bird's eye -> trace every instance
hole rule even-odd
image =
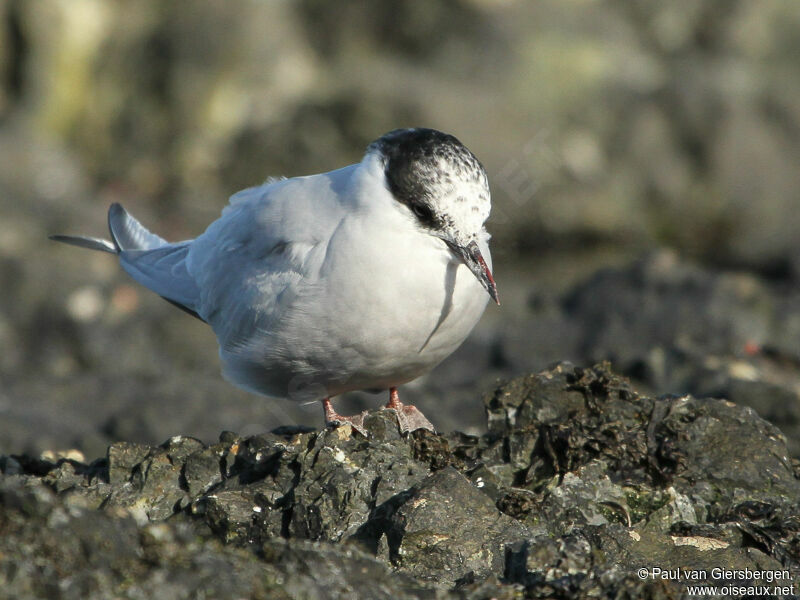
[[[413,212],[421,221],[428,222],[432,221],[433,215],[431,209],[427,206],[423,204],[416,203],[411,206]]]

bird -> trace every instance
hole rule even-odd
[[[389,391],[388,409],[395,410],[401,432],[435,428],[416,406],[401,403],[397,387],[425,374],[456,350],[476,325],[490,298],[499,304],[485,224],[492,206],[487,174],[478,158],[454,136],[428,127],[392,130],[369,144],[360,162],[325,173],[291,178],[273,178],[231,196],[220,217],[195,239],[170,243],[145,228],[117,202],[108,211],[109,240],[90,236],[50,235],[52,240],[117,255],[121,266],[134,280],[210,326],[217,337],[223,376],[234,385],[259,395],[322,402],[327,426],[349,425],[366,436],[363,414],[351,416],[338,415],[330,399],[353,390]]]

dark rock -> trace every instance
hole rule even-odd
[[[788,501],[800,495],[800,486],[787,453],[785,437],[776,428],[756,415],[752,409],[718,399],[697,399],[689,396],[649,398],[636,394],[628,383],[603,368],[584,369],[560,365],[548,371],[516,380],[500,388],[486,400],[491,435],[496,437],[481,453],[491,463],[498,462],[496,448],[503,447],[501,463],[510,466],[507,483],[541,492],[556,483],[560,489],[567,489],[582,470],[599,462],[598,471],[591,476],[595,493],[604,473],[615,484],[656,486],[671,485],[683,493],[694,494],[718,506],[733,505],[734,498],[757,500],[763,495]],[[496,473],[507,473],[501,468],[494,468]]]
[[[406,577],[393,574],[385,565],[353,548],[344,550],[328,545],[279,540],[270,541],[256,553],[225,545],[185,523],[152,522],[140,524],[124,510],[96,511],[69,506],[42,484],[27,485],[22,480],[0,481],[0,577],[2,598],[63,598],[67,599],[142,598],[180,599],[189,597],[274,599],[281,598],[434,598],[433,590]]]
[[[119,442],[109,446],[107,454],[108,460],[108,478],[110,483],[116,485],[129,481],[133,467],[140,463],[150,451],[150,447],[143,445],[123,442]]]
[[[429,586],[401,573],[394,573],[383,563],[352,547],[318,542],[283,540],[279,538],[265,543],[260,552],[264,562],[279,572],[288,574],[283,587],[291,598],[348,598],[403,599],[409,598],[430,599],[446,597]]]
[[[521,523],[499,512],[492,500],[451,466],[433,474],[409,490],[390,518],[390,525],[386,533],[392,562],[402,571],[424,580],[443,582],[451,585],[469,575],[481,581],[491,574],[501,576],[505,566],[505,544],[528,537],[529,531]]]
[[[290,535],[311,539],[326,539],[336,541],[355,535],[367,520],[372,510],[399,492],[408,489],[430,473],[428,464],[416,460],[413,455],[414,445],[400,436],[392,411],[381,411],[368,416],[365,422],[372,437],[367,444],[357,436],[351,436],[343,429],[328,431],[306,437],[303,450],[297,454],[292,464],[299,480],[292,492],[291,516],[288,524]]]
[[[790,451],[793,456],[800,456],[800,299],[797,287],[763,278],[748,272],[712,270],[682,259],[674,252],[662,251],[623,267],[601,270],[569,291],[562,300],[560,320],[581,332],[580,346],[561,346],[561,356],[575,355],[583,361],[609,360],[623,373],[634,378],[656,393],[690,393],[696,396],[715,396],[751,406],[763,417],[780,427],[789,438]]]
[[[220,462],[220,457],[214,450],[214,448],[209,448],[189,455],[185,460],[182,473],[189,496],[195,497],[202,493],[207,491],[223,480],[224,476]]]
[[[745,348],[746,343],[767,341],[777,325],[772,320],[778,307],[767,285],[752,274],[728,272],[713,272],[679,258],[675,253],[663,250],[624,268],[602,270],[572,290],[563,301],[567,314],[578,319],[584,344],[583,355],[601,357],[626,366],[648,355],[652,348],[676,345],[700,348],[703,352],[717,354]]]
[[[653,569],[704,569],[706,583],[743,585],[741,580],[708,577],[713,567],[782,573],[800,567],[800,481],[781,433],[749,408],[723,400],[677,396],[647,397],[602,364],[588,369],[562,363],[546,371],[507,382],[485,398],[490,431],[482,436],[420,432],[401,436],[392,411],[380,410],[367,414],[368,439],[347,427],[321,431],[288,430],[247,437],[227,432],[212,446],[187,437],[174,437],[158,447],[119,443],[109,448],[108,457],[89,464],[55,455],[0,457],[0,584],[14,597],[137,597],[203,594],[215,597],[394,597],[469,598],[678,597],[688,582],[662,579]],[[753,575],[751,585],[766,583],[763,575]],[[648,569],[643,580],[636,569]]]

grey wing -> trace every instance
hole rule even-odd
[[[186,258],[192,241],[187,241],[171,244],[166,244],[158,248],[147,250],[120,250],[120,264],[130,276],[138,282],[187,312],[202,319],[198,313],[197,308],[200,292],[194,279],[188,272],[186,266]]]
[[[349,169],[326,174],[280,181],[243,191],[234,196],[220,219],[193,243],[188,259],[189,271],[197,280],[201,296],[197,312],[211,325],[218,337],[223,353],[229,352],[244,359],[255,358],[266,347],[281,351],[273,345],[303,300],[317,285],[317,273],[332,232],[344,216],[344,211],[334,188],[349,176]]]
[[[189,253],[189,272],[195,276],[200,288],[197,311],[213,328],[223,348],[237,352],[261,331],[273,331],[275,326],[274,320],[282,313],[281,308],[291,297],[294,286],[306,273],[306,255],[315,245],[287,235],[285,224],[278,218],[269,223],[258,223],[259,205],[242,203],[226,210],[225,216],[196,240]]]

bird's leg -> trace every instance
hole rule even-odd
[[[351,426],[365,437],[369,437],[364,424],[364,420],[365,412],[354,416],[343,416],[338,414],[335,410],[329,397],[327,397],[322,400],[325,416],[325,422],[327,426],[337,427],[348,422]]]
[[[399,399],[398,391],[396,387],[391,387],[389,391],[389,401],[384,407],[396,411],[398,423],[401,431],[404,433],[421,429],[427,429],[435,434],[435,429],[428,419],[413,405],[404,405]]]
[[[385,407],[390,409],[399,410],[405,406],[399,401],[399,395],[397,387],[391,387],[389,390],[390,397],[388,402]]]

